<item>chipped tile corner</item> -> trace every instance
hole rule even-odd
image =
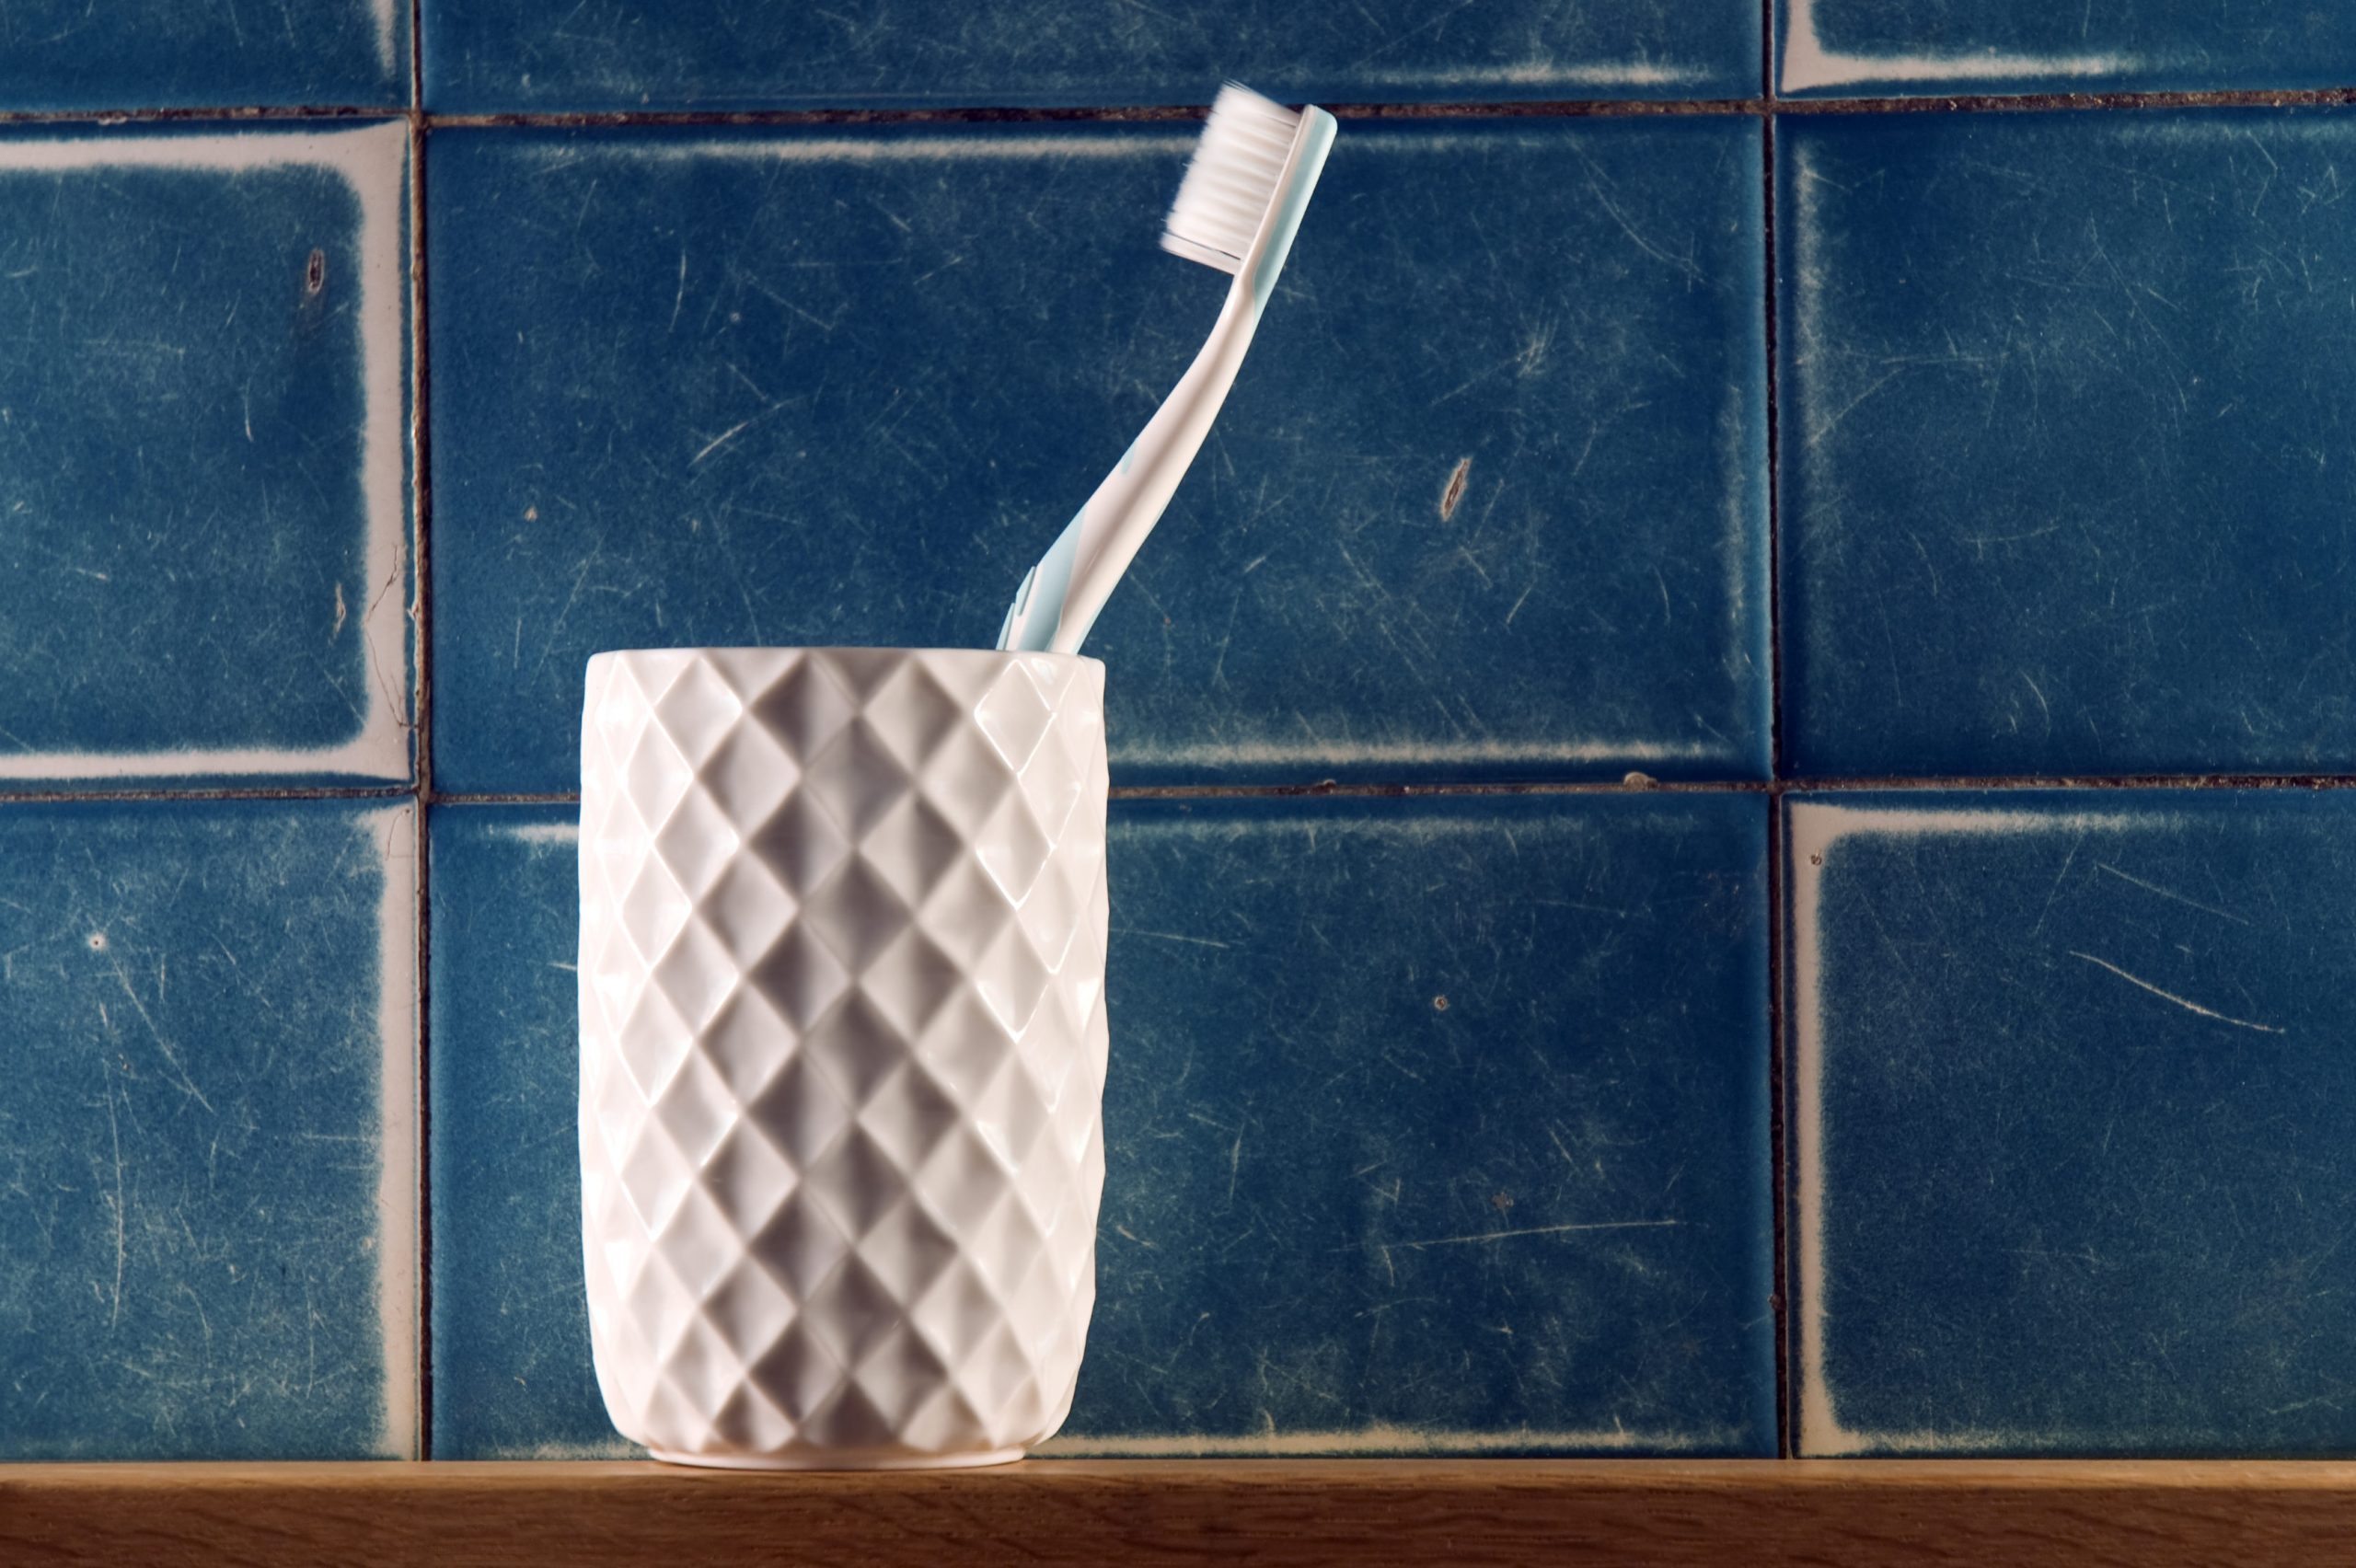
[[[404,784],[413,776],[412,741],[417,663],[409,467],[410,131],[401,120],[292,131],[264,125],[188,134],[176,130],[0,135],[0,171],[69,172],[126,167],[177,168],[226,174],[272,167],[306,166],[331,171],[347,182],[361,214],[355,245],[364,258],[358,326],[365,400],[361,455],[365,600],[358,615],[369,674],[359,731],[348,740],[322,746],[181,747],[131,751],[0,750],[0,785],[270,777],[337,778]]]

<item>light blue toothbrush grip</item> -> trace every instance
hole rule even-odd
[[[1002,651],[1048,651],[1057,630],[1075,563],[1086,510],[1085,505],[1071,519],[1061,535],[1023,580],[999,636],[998,647]]]

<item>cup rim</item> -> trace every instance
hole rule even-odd
[[[788,653],[813,654],[908,653],[999,660],[1047,660],[1101,666],[1103,661],[1092,655],[1034,651],[917,645],[756,645],[733,644],[626,648],[601,650],[590,655],[587,663],[664,655]]]

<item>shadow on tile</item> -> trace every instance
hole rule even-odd
[[[582,1249],[577,1113],[579,1044],[576,1006],[578,813],[568,807],[440,807],[432,812],[430,1085],[433,1239],[433,1455],[445,1459],[618,1458],[638,1454],[607,1423],[590,1362]]]

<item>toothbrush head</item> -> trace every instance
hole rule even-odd
[[[1229,81],[1218,92],[1166,221],[1161,246],[1173,254],[1233,273],[1240,271],[1265,219],[1289,160],[1303,117],[1236,83]]]

